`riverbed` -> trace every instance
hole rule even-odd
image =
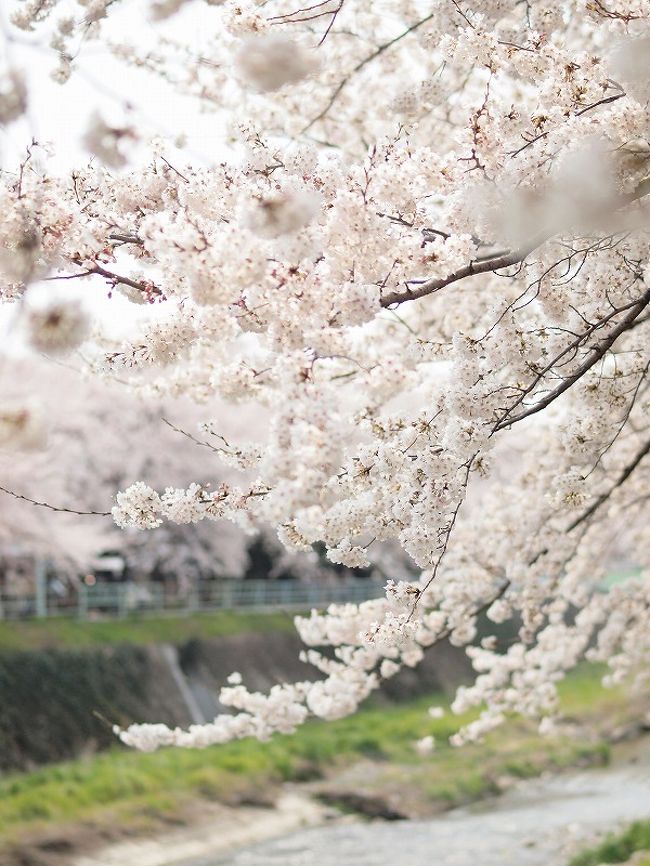
[[[352,866],[492,866],[564,866],[571,854],[603,832],[638,818],[650,817],[650,751],[646,740],[644,752],[625,755],[611,767],[566,773],[557,776],[519,782],[502,796],[465,808],[456,809],[433,819],[415,821],[373,822],[346,819],[326,825],[298,831],[226,856],[198,861],[186,866]]]

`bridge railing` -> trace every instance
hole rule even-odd
[[[77,592],[61,596],[51,591],[18,597],[0,596],[0,619],[24,619],[66,616],[84,619],[105,616],[125,617],[131,614],[154,614],[209,611],[219,610],[289,608],[300,610],[323,607],[331,603],[359,602],[384,595],[383,582],[350,578],[329,582],[314,582],[258,580],[225,580],[206,582],[181,595],[167,592],[161,583],[98,583],[93,586],[82,585]]]

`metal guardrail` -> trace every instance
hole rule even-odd
[[[93,586],[82,585],[77,593],[63,596],[41,590],[33,595],[17,597],[0,597],[0,619],[11,620],[67,616],[83,619],[107,616],[125,617],[134,613],[141,614],[188,613],[219,610],[286,608],[302,609],[321,608],[331,603],[359,602],[384,595],[384,583],[367,579],[344,579],[330,583],[303,583],[298,581],[224,580],[203,584],[183,596],[166,593],[163,585],[155,583],[99,583]]]
[[[84,619],[100,616],[125,617],[135,613],[151,615],[221,610],[289,608],[300,610],[324,607],[331,603],[359,602],[384,595],[384,582],[357,578],[348,578],[330,582],[304,583],[299,581],[245,580],[226,579],[202,583],[186,594],[169,593],[161,583],[117,583],[99,582],[93,586],[82,585],[76,593],[61,596],[46,589],[45,579],[37,580],[35,594],[27,596],[11,597],[0,594],[0,620],[12,620],[66,616]],[[630,568],[610,575],[601,584],[602,591],[639,574],[639,569]]]

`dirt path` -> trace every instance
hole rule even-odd
[[[193,863],[204,862],[206,857],[214,858],[234,850],[324,822],[331,813],[327,808],[297,792],[290,791],[280,797],[275,808],[238,807],[234,808],[218,805],[211,806],[196,824],[163,833],[153,838],[137,839],[115,843],[90,855],[81,856],[73,860],[73,866],[164,866],[189,866]]]

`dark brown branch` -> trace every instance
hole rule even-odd
[[[300,23],[333,14],[333,9],[323,9],[335,0],[323,0],[313,5],[300,8],[294,11],[275,16],[271,16],[266,20],[269,22],[284,24],[285,23]],[[299,19],[298,16],[304,16]],[[317,12],[315,10],[322,10]]]
[[[581,109],[575,112],[574,116],[578,117],[594,109],[603,105],[610,104],[626,96],[626,93],[622,92],[608,97],[604,97],[596,102]],[[550,130],[547,130],[527,140],[524,145],[509,154],[510,157],[515,157],[538,141],[548,137]]]
[[[434,293],[447,286],[471,276],[503,269],[521,262],[532,252],[553,236],[551,232],[547,232],[538,236],[519,249],[491,257],[472,260],[469,264],[446,277],[427,281],[413,289],[408,289],[404,292],[392,292],[383,296],[381,300],[381,306],[385,308]]]
[[[147,281],[143,282],[134,280],[128,277],[117,274],[95,263],[91,265],[87,265],[87,271],[79,276],[85,276],[95,274],[103,276],[114,286],[121,284],[131,287],[139,291],[144,295],[148,297],[156,296],[164,300],[164,294],[161,289],[151,282]],[[78,265],[82,262],[74,262]]]
[[[589,355],[581,365],[571,374],[563,379],[562,383],[532,406],[512,417],[508,417],[511,410],[495,426],[495,431],[507,427],[544,409],[566,391],[604,356],[621,334],[628,330],[650,302],[650,289],[648,289],[630,309],[624,317],[599,344],[590,348]]]
[[[604,493],[597,497],[593,504],[572,522],[567,529],[567,532],[571,532],[581,524],[587,520],[599,509],[602,504],[608,500],[615,490],[624,484],[640,463],[650,452],[650,441],[649,439],[627,466],[623,470],[619,476],[609,489]]]
[[[330,19],[323,35],[319,41],[318,46],[322,45],[327,38],[344,4],[345,0],[340,0],[334,9],[324,8],[337,1],[335,0],[324,0],[311,6],[304,7],[289,13],[272,17],[267,20],[273,24],[288,24],[305,23],[325,17],[330,16]]]
[[[143,245],[144,241],[136,235],[125,234],[119,233],[112,233],[108,235],[108,239],[111,240],[117,241],[123,244],[128,244]]]
[[[544,243],[560,233],[561,229],[547,231],[539,234],[517,250],[509,251],[496,257],[475,259],[455,272],[445,277],[426,281],[415,288],[399,292],[395,291],[383,296],[380,303],[384,308],[407,301],[415,300],[438,291],[451,284],[475,275],[498,270],[523,262],[530,254]],[[631,193],[627,194],[612,202],[612,211],[617,211],[621,208],[650,194],[650,178],[645,178]]]
[[[169,169],[176,173],[176,175],[182,179],[186,183],[190,183],[189,179],[184,175],[169,162],[164,156],[160,155],[160,159],[167,165]]]
[[[587,329],[581,333],[576,334],[574,339],[551,359],[543,369],[536,373],[535,378],[527,388],[521,390],[520,396],[507,410],[503,417],[499,419],[496,430],[501,423],[534,391],[545,375],[558,365],[563,366],[569,361],[562,361],[567,354],[571,354],[570,360],[574,359],[580,347],[598,330],[610,322],[613,318],[637,305],[639,300],[635,300],[621,307],[615,308],[606,316],[594,323],[589,325]]]
[[[345,0],[340,0],[338,7],[334,11],[325,31],[319,42],[319,47],[324,43],[332,29],[344,4]]]

